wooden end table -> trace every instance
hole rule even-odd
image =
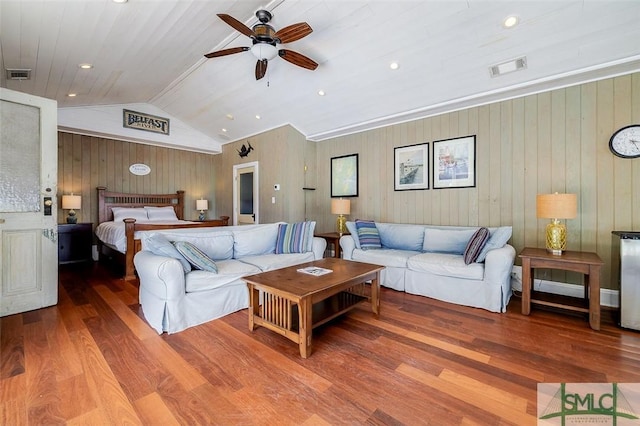
[[[332,243],[334,247],[334,258],[341,258],[341,248],[339,242],[341,236],[346,235],[350,235],[350,233],[339,234],[338,232],[330,232],[326,233],[322,233],[316,234],[314,236],[322,238],[327,241],[327,246]]]
[[[554,255],[541,248],[524,248],[519,255],[522,260],[522,305],[521,310],[523,315],[530,315],[531,303],[579,312],[588,313],[590,326],[595,330],[600,330],[600,273],[603,262],[595,252],[565,251],[560,255]],[[576,299],[580,303],[575,304],[561,303],[549,301],[532,297],[532,281],[534,268],[543,268],[556,269],[576,272],[584,274],[584,300]]]
[[[256,326],[262,326],[280,334],[298,344],[301,357],[306,358],[312,354],[312,329],[346,312],[364,300],[370,300],[373,313],[378,317],[380,306],[380,297],[379,272],[384,268],[377,265],[332,258],[324,259],[244,277],[249,289],[249,330],[253,331]],[[307,266],[314,266],[333,270],[333,272],[323,275],[315,276],[296,271]],[[371,281],[370,289],[365,285],[366,281]]]

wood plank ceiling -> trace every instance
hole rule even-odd
[[[266,5],[256,0],[206,2],[181,0],[146,1],[132,0],[120,5],[110,0],[40,0],[26,1],[4,0],[0,1],[0,86],[58,100],[59,108],[136,103],[149,103],[223,144],[289,123],[313,141],[364,129],[599,78],[640,70],[640,1],[504,1],[474,0],[427,1],[355,0],[346,2],[334,0],[315,1],[275,0]],[[249,52],[207,60],[202,55],[217,49],[251,45],[251,41],[217,18],[216,13],[227,13],[250,26],[257,22],[253,12],[263,7],[273,12],[272,25],[276,30],[296,22],[307,21],[315,32],[283,47],[299,52],[320,63],[316,72],[299,68],[277,57],[270,61],[265,79],[254,80],[255,57]],[[522,56],[527,58],[527,69],[492,79],[488,67]],[[31,81],[8,81],[4,69],[32,69]],[[521,20],[515,28],[504,29],[502,19],[513,14]],[[83,62],[94,66],[88,71],[78,67]],[[388,64],[397,60],[399,68],[393,72]],[[327,96],[317,96],[321,88]]]

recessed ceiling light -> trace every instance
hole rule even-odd
[[[227,129],[225,128],[220,129],[223,131],[221,132],[227,132]]]
[[[259,115],[255,115],[255,118],[259,120],[261,119],[261,116]]]
[[[226,118],[230,120],[234,120],[234,116],[232,114],[228,114],[227,113]]]
[[[317,92],[319,96],[325,96],[325,94],[326,94],[324,90],[320,90]]]
[[[517,25],[519,21],[519,19],[517,16],[513,15],[506,17],[503,22],[504,29],[505,28],[511,28]]]
[[[75,97],[78,95],[75,93],[70,93],[66,96],[71,97]]]
[[[93,68],[93,65],[89,63],[82,63],[78,65],[79,68],[84,69],[89,69]]]
[[[390,69],[395,70],[399,68],[399,64],[396,62],[392,62],[390,65]]]

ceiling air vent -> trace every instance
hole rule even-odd
[[[508,73],[528,68],[527,65],[526,57],[522,57],[510,61],[495,65],[489,67],[491,77],[496,77]]]
[[[7,67],[6,71],[6,75],[8,80],[30,80],[31,78],[31,69],[8,69]]]

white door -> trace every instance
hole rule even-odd
[[[57,304],[57,204],[56,200],[57,186],[57,101],[50,100],[0,88],[0,279],[1,283],[0,302],[0,317]]]
[[[234,225],[246,225],[259,223],[258,169],[258,162],[253,162],[233,166],[233,171],[234,175],[233,179],[234,185],[233,189],[234,205]]]

